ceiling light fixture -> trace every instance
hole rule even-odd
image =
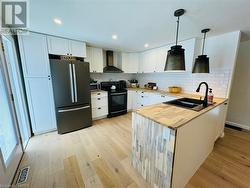
[[[117,40],[118,36],[115,34],[113,34],[112,37],[112,39]]]
[[[58,18],[54,18],[53,22],[54,20],[54,24],[55,23],[58,25],[62,25],[62,20]]]
[[[210,31],[210,29],[208,28],[206,29],[204,29],[200,32],[203,33],[204,33],[203,42],[202,51],[202,55],[200,55],[195,59],[195,63],[193,68],[192,73],[209,73],[209,57],[206,56],[208,55],[204,55],[204,49],[205,43],[206,33]]]
[[[149,46],[148,42],[147,44],[146,42],[144,45],[145,48],[148,48]]]
[[[175,45],[171,47],[172,48],[168,51],[167,56],[165,67],[164,71],[185,71],[185,52],[184,54],[185,49],[183,49],[181,45],[177,45],[178,41],[179,24],[179,20],[180,16],[182,16],[185,12],[185,10],[183,9],[179,9],[174,12],[174,16],[178,18],[177,21],[176,42]]]

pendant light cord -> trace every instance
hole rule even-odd
[[[204,34],[203,41],[202,54],[203,56],[204,54],[204,50],[205,44],[206,32]]]
[[[178,41],[179,25],[179,17],[180,19],[179,15],[177,21],[177,26],[176,39],[176,46]]]

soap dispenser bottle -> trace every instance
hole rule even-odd
[[[209,88],[208,99],[208,104],[211,104],[209,105],[213,104],[213,100],[214,96],[212,92],[212,90],[213,89]]]

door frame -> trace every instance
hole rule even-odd
[[[0,35],[0,65],[3,71],[3,80],[8,93],[8,97],[11,110],[12,118],[16,135],[17,140],[17,144],[11,155],[12,155],[6,165],[3,158],[1,151],[0,154],[0,181],[1,185],[5,185],[10,186],[15,176],[16,172],[17,169],[23,155],[24,151],[20,135],[20,131],[18,125],[18,124],[15,107],[14,104],[12,97],[13,96],[11,88],[7,66],[4,55],[4,52],[2,40],[2,35]]]
[[[14,61],[15,61],[13,65],[10,65],[11,62],[8,63],[6,58],[5,53],[3,53],[6,67],[8,72],[10,87],[11,89],[12,87],[12,92],[14,100],[14,106],[16,111],[17,119],[22,118],[18,114],[19,111],[18,108],[23,108],[26,127],[25,127],[27,131],[29,139],[30,138],[31,136],[31,126],[29,117],[28,106],[27,102],[25,99],[26,96],[24,92],[25,91],[24,84],[21,83],[21,74],[19,69],[17,53],[14,39],[12,36],[8,35],[1,35],[11,42],[12,47],[14,55]],[[22,140],[23,148],[25,149],[27,145],[29,140],[28,138],[28,141],[25,143],[24,144]],[[18,96],[17,97],[18,94],[17,93],[21,94]],[[21,131],[20,133],[20,134],[22,138]],[[1,40],[3,40],[2,37]]]

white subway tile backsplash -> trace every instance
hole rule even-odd
[[[137,79],[138,79],[141,86],[149,82],[156,82],[160,90],[165,90],[170,86],[178,86],[182,87],[183,91],[183,92],[190,93],[196,93],[196,90],[200,82],[204,81],[208,83],[209,87],[213,89],[213,92],[216,97],[227,97],[228,86],[231,74],[231,70],[216,70],[209,74],[193,74],[189,72],[175,73],[157,73],[139,74],[137,75]],[[203,95],[205,89],[206,88],[202,87],[200,93]]]

